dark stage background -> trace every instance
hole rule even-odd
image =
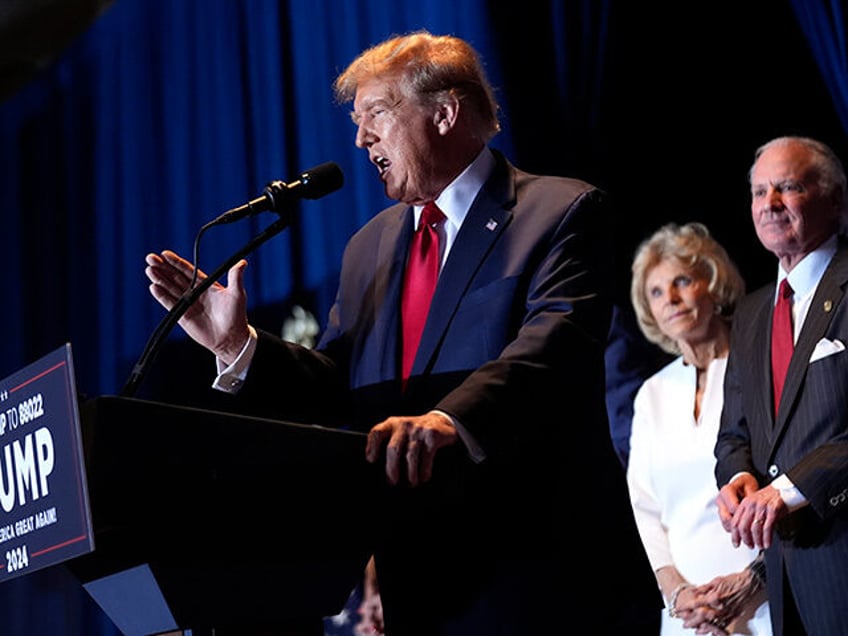
[[[278,332],[296,304],[309,310],[321,326],[333,296],[343,248],[350,235],[387,202],[364,152],[355,148],[347,106],[332,103],[331,80],[359,51],[389,35],[421,28],[464,36],[482,53],[503,108],[503,130],[493,143],[525,170],[582,177],[608,190],[616,199],[619,273],[623,294],[635,245],[665,221],[704,221],[737,261],[751,289],[773,277],[774,261],[759,245],[751,227],[746,176],[755,147],[775,135],[806,134],[828,141],[843,158],[848,158],[848,61],[843,3],[829,0],[763,0],[686,3],[639,3],[626,0],[487,2],[480,0],[310,0],[115,0],[111,2],[22,2],[32,13],[20,19],[9,0],[0,10],[5,45],[0,46],[0,207],[3,223],[0,378],[68,342],[73,344],[79,388],[87,396],[117,394],[164,312],[148,294],[143,255],[169,247],[190,258],[196,231],[219,213],[258,196],[270,180],[295,178],[302,169],[333,160],[345,171],[345,188],[320,200],[301,203],[291,228],[252,254],[246,278],[253,322]],[[0,632],[6,636],[114,635],[117,631],[61,569],[34,573],[0,587]],[[139,391],[139,396],[208,406],[214,362],[175,329]],[[271,221],[264,216],[209,231],[201,243],[200,266],[210,272]],[[615,557],[607,554],[604,567],[615,569]],[[348,520],[332,519],[342,533]]]

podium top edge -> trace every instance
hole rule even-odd
[[[231,417],[250,422],[283,425],[309,431],[315,430],[324,431],[331,431],[335,434],[346,435],[354,437],[367,437],[367,433],[359,431],[298,422],[247,415],[225,411],[221,411],[139,398],[113,395],[103,395],[86,399],[79,404],[81,409],[91,408],[99,403],[106,404],[129,404],[141,406],[145,405],[154,408],[165,408],[189,414],[213,414],[218,417]]]

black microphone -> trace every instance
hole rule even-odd
[[[326,162],[301,173],[297,180],[287,183],[280,181],[274,181],[268,184],[260,197],[256,198],[241,206],[231,209],[217,217],[208,225],[215,225],[229,223],[267,211],[273,211],[279,214],[283,212],[287,203],[299,199],[318,199],[341,188],[344,180],[340,167],[334,162]]]

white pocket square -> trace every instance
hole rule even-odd
[[[829,340],[823,337],[816,345],[809,361],[811,363],[823,358],[840,352],[845,350],[845,344],[839,340]]]

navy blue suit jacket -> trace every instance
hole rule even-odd
[[[716,448],[716,477],[720,488],[740,470],[754,473],[762,487],[784,472],[811,504],[779,522],[777,539],[766,553],[769,600],[777,636],[781,636],[785,600],[783,582],[784,569],[808,634],[848,634],[848,623],[843,605],[848,587],[848,350],[810,361],[817,344],[824,339],[848,344],[848,302],[844,301],[848,274],[848,245],[843,238],[815,293],[790,362],[777,419],[773,416],[770,362],[771,322],[774,304],[775,284],[768,285],[744,298],[735,312],[725,384],[724,410]]]
[[[262,332],[254,360],[239,398],[268,409],[274,417],[367,430],[389,415],[418,415],[436,407],[456,417],[481,445],[487,459],[475,465],[461,445],[439,451],[432,482],[416,489],[396,487],[368,513],[378,516],[383,530],[374,547],[390,633],[484,633],[488,622],[504,634],[523,633],[538,619],[540,629],[560,625],[553,607],[571,599],[581,615],[594,606],[609,618],[610,585],[628,582],[597,567],[582,568],[576,594],[564,588],[575,548],[596,556],[610,547],[597,528],[610,522],[620,529],[632,523],[623,475],[612,448],[605,411],[604,352],[612,308],[612,220],[604,193],[579,179],[534,176],[516,169],[496,152],[496,168],[471,207],[442,270],[407,389],[400,391],[400,294],[406,255],[413,231],[413,209],[400,203],[379,213],[350,239],[344,255],[337,297],[318,348],[309,351]],[[587,526],[576,528],[567,510],[574,505]],[[634,531],[629,550],[640,551]]]

